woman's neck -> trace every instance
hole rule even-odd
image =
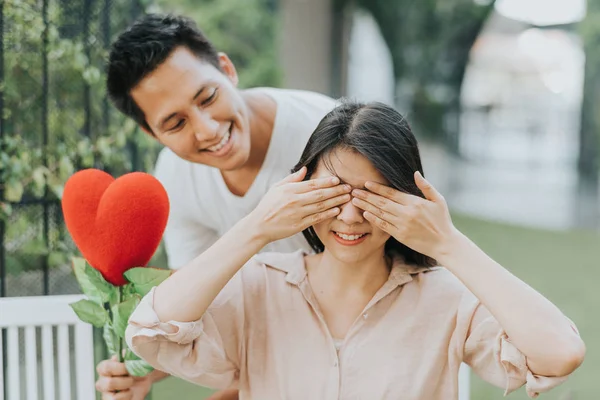
[[[328,292],[343,296],[345,294],[353,295],[358,293],[362,294],[366,294],[372,297],[387,280],[390,272],[390,263],[383,253],[379,256],[375,255],[354,261],[341,260],[337,258],[331,253],[326,250],[322,253],[307,257],[306,265],[311,283],[314,289],[328,287]]]

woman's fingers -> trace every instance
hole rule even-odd
[[[307,215],[309,215],[325,211],[332,208],[349,202],[351,198],[350,194],[346,194],[342,194],[325,200],[310,204],[309,204],[302,208],[304,209]]]
[[[378,217],[383,220],[384,220],[393,225],[398,216],[389,211],[384,208],[380,208],[364,200],[356,197],[352,199],[352,203],[357,207]]]
[[[349,185],[334,185],[336,186],[317,189],[299,195],[299,203],[303,205],[307,205],[311,204],[320,203],[332,198],[346,194],[350,194],[351,188]]]
[[[301,231],[309,227],[336,216],[339,214],[340,210],[338,207],[334,207],[322,212],[317,213],[308,215],[303,218],[301,224]]]
[[[311,192],[319,189],[328,188],[341,184],[339,178],[334,176],[329,176],[329,177],[310,179],[305,181],[293,183],[291,185],[293,192],[298,194],[303,193]]]

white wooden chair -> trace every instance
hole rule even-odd
[[[470,376],[471,370],[468,365],[463,363],[460,368],[459,373],[459,384],[458,382],[459,393],[458,400],[470,400]]]
[[[62,295],[58,296],[45,296],[0,298],[0,344],[4,328],[6,331],[7,354],[3,355],[0,345],[0,400],[4,400],[5,386],[8,400],[72,400],[87,400],[95,398],[95,386],[93,332],[92,326],[79,320],[69,304],[84,297],[80,295]],[[6,355],[6,382],[4,381],[3,360]],[[23,349],[25,363],[21,365],[20,349]],[[74,343],[74,354],[71,354],[71,343]],[[70,336],[71,326],[74,335]],[[41,343],[37,341],[40,336]]]

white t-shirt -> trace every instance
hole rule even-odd
[[[201,164],[191,163],[180,158],[167,148],[162,150],[157,161],[154,174],[166,189],[170,202],[170,214],[164,237],[170,269],[178,269],[202,253],[235,224],[253,210],[270,187],[288,175],[299,159],[310,136],[322,118],[336,106],[336,101],[326,96],[313,92],[267,88],[252,89],[270,95],[277,104],[277,108],[271,140],[263,165],[251,187],[243,197],[232,194],[227,187],[218,169]],[[292,252],[300,249],[311,250],[302,234],[302,232],[291,237],[271,243],[261,251]]]

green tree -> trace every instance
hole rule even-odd
[[[442,133],[442,120],[447,110],[458,110],[460,90],[469,58],[470,50],[493,7],[493,0],[482,5],[470,0],[336,0],[335,5],[339,8],[354,4],[370,12],[378,23],[392,55],[395,78],[399,82],[409,85],[413,94],[412,105],[412,120],[426,132],[434,135]]]
[[[100,2],[88,0],[64,1],[5,0],[2,4],[4,28],[3,54],[4,78],[2,83],[3,109],[3,129],[0,141],[0,186],[3,196],[0,200],[0,218],[6,218],[10,212],[10,203],[18,203],[24,197],[31,199],[60,199],[64,183],[76,168],[96,167],[106,169],[117,175],[133,169],[130,149],[134,147],[153,148],[157,147],[152,140],[146,140],[133,123],[117,113],[109,104],[105,94],[104,64],[110,40],[114,34],[131,22],[132,14],[143,11],[144,3],[122,1]],[[155,152],[137,151],[142,158],[138,164],[145,170],[152,165]]]
[[[281,85],[281,69],[278,61],[277,44],[278,19],[274,0],[158,0],[157,4],[161,10],[186,15],[195,20],[200,28],[214,44],[217,50],[225,52],[232,60],[236,66],[240,79],[240,87],[246,87],[269,86],[276,87]]]
[[[580,153],[578,165],[580,173],[586,178],[593,182],[598,182],[600,163],[600,111],[599,107],[600,101],[600,55],[599,51],[600,47],[600,0],[587,0],[587,14],[579,29],[583,40],[586,57],[584,90],[580,136]]]

